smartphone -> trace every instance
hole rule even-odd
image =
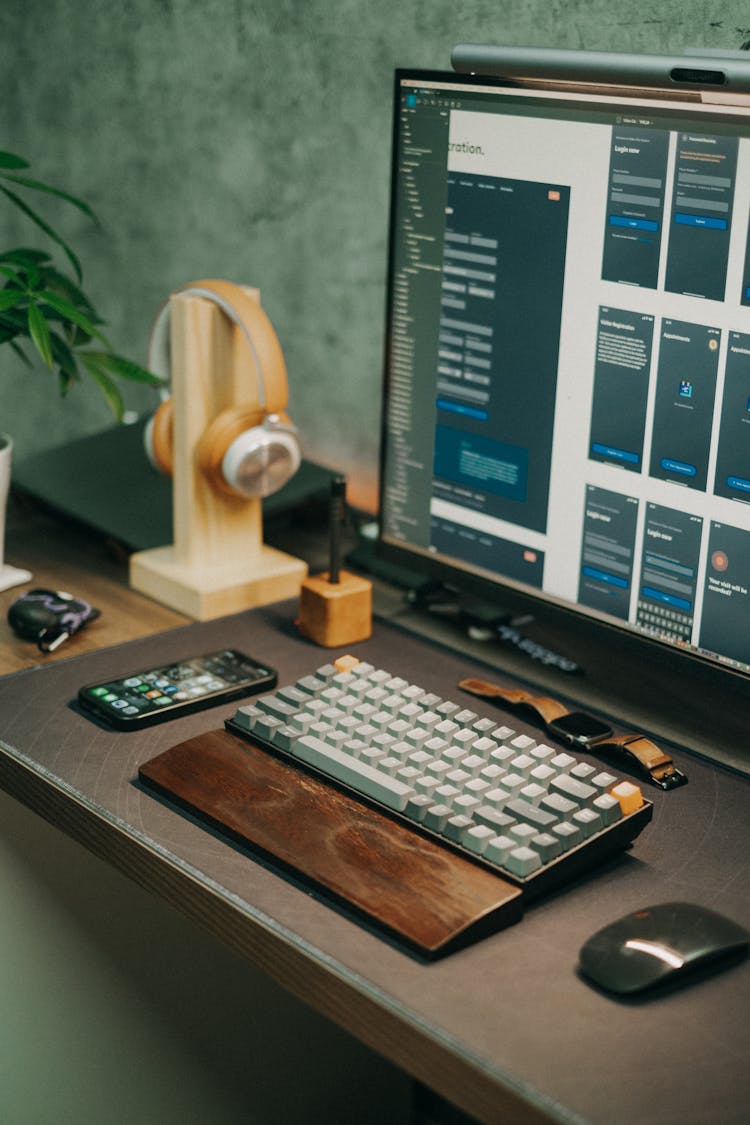
[[[81,706],[101,720],[120,730],[134,730],[171,719],[234,699],[271,689],[277,684],[277,674],[273,669],[234,649],[223,649],[218,651],[134,673],[123,678],[84,686],[79,690],[78,699]]]

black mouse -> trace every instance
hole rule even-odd
[[[722,959],[729,963],[747,954],[750,943],[750,933],[735,922],[707,908],[686,902],[668,902],[632,912],[598,931],[585,942],[580,952],[580,971],[603,989],[620,994],[634,994],[659,985],[680,982],[698,969]]]

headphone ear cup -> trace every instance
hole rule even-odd
[[[287,415],[266,415],[259,407],[227,409],[217,416],[202,436],[197,449],[198,463],[211,484],[220,491],[235,497],[250,498],[262,498],[280,489],[298,469],[301,462],[301,453],[296,430]]]
[[[166,475],[171,476],[173,472],[173,403],[172,398],[168,396],[160,405],[149,420],[144,431],[144,446],[148,459],[154,467]]]

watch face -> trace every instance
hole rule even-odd
[[[597,742],[612,735],[612,730],[609,725],[593,716],[582,712],[571,712],[552,721],[548,725],[549,730],[560,735],[567,740],[585,745],[591,743]]]

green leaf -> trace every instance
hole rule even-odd
[[[18,264],[25,267],[32,266],[39,266],[45,263],[52,261],[51,256],[45,252],[29,248],[20,247],[0,254],[0,262],[5,261]]]
[[[15,169],[27,168],[30,166],[28,162],[15,154],[3,151],[0,151],[0,167],[4,168]]]
[[[65,398],[74,385],[75,380],[71,377],[69,373],[62,368],[58,369],[58,386],[61,397]]]
[[[114,376],[136,382],[140,382],[155,385],[163,384],[163,379],[137,364],[118,355],[111,353],[86,351],[79,354],[82,359],[86,356],[93,357],[101,369]]]
[[[98,337],[105,345],[109,346],[107,339],[94,325],[88,317],[77,309],[73,304],[47,289],[37,290],[35,296],[37,300],[42,300],[63,317],[80,327],[90,337]]]
[[[28,311],[28,324],[29,334],[39,354],[47,367],[51,369],[53,365],[53,358],[51,349],[50,330],[44,317],[36,304],[30,304]]]
[[[0,311],[6,310],[17,305],[20,299],[24,297],[23,293],[16,289],[4,289],[0,291]]]
[[[0,265],[0,274],[6,276],[19,287],[25,288],[25,286],[23,278],[19,271],[9,266],[4,266]]]
[[[4,326],[13,330],[14,334],[18,334],[29,335],[28,326],[28,318],[25,310],[18,308],[12,308],[0,312],[0,323]]]
[[[75,356],[73,352],[62,338],[57,333],[51,332],[51,344],[54,361],[58,366],[68,377],[69,381],[79,381],[80,378]]]
[[[0,184],[0,191],[8,198],[55,242],[62,248],[72,265],[79,283],[82,278],[82,272],[79,260],[70,248],[60,236],[16,194]]]
[[[111,410],[118,421],[122,421],[124,410],[124,403],[118,387],[106,372],[100,368],[96,360],[97,353],[80,352],[79,356],[87,371],[97,384]]]
[[[77,286],[67,277],[51,266],[44,269],[46,287],[59,294],[86,314],[93,324],[103,324],[90,301],[81,289]]]
[[[82,200],[60,189],[55,188],[35,180],[14,175],[3,175],[2,178],[15,184],[58,197],[73,205],[83,212],[94,224],[99,225],[99,220],[89,205]]]

